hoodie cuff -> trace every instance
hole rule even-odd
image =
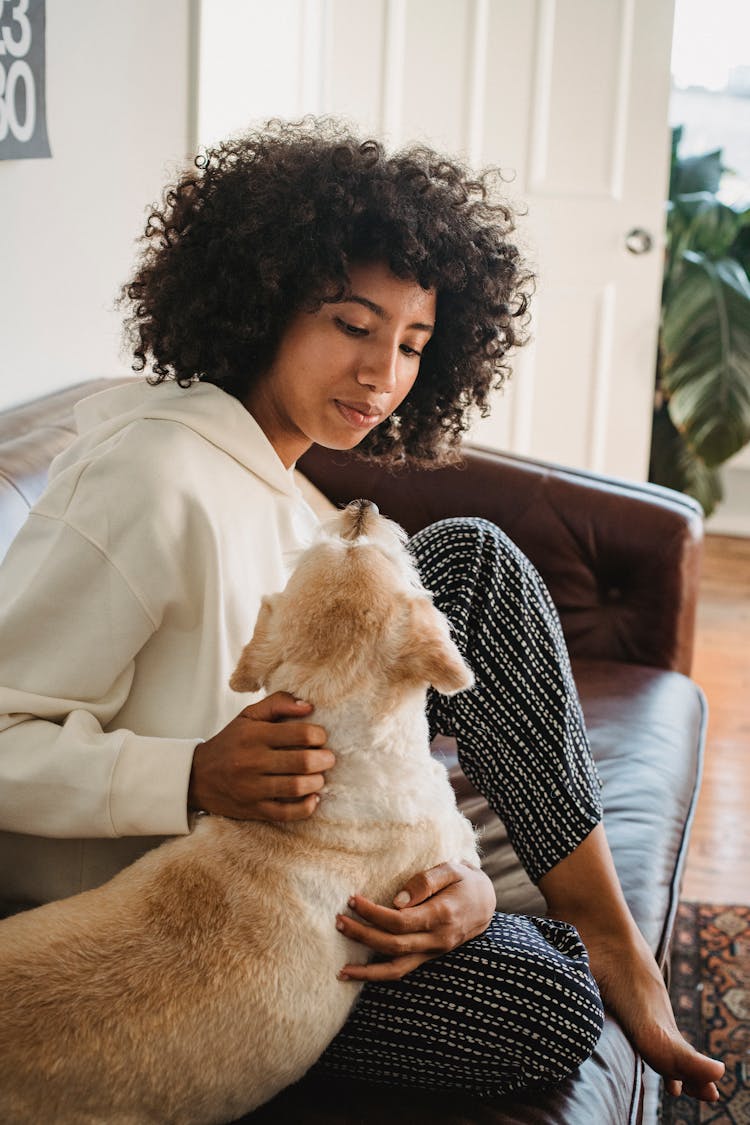
[[[194,751],[201,739],[176,739],[152,738],[128,734],[123,742],[112,773],[110,789],[110,815],[115,836],[170,835],[184,835],[190,831],[187,803],[188,787]]]

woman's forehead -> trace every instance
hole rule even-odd
[[[424,289],[416,279],[397,277],[385,262],[369,263],[352,263],[349,270],[349,288],[343,300],[347,302],[359,303],[386,321],[396,316],[410,320],[410,325],[425,331],[431,331],[434,326],[436,303],[436,293],[434,289]]]

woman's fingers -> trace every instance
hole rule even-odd
[[[438,922],[435,916],[433,903],[399,910],[378,905],[361,895],[353,895],[348,904],[366,923],[395,935],[409,933],[427,931]]]
[[[258,801],[256,807],[258,819],[280,822],[288,822],[306,819],[310,817],[318,806],[320,799],[317,794],[313,794],[303,799],[283,801],[279,800],[264,800]]]
[[[290,721],[281,723],[247,724],[247,741],[252,744],[261,743],[267,746],[280,749],[313,749],[324,748],[327,737],[327,733],[323,727],[312,723]]]
[[[394,957],[399,957],[409,954],[430,952],[435,953],[443,951],[438,935],[433,931],[410,932],[403,934],[392,934],[347,916],[338,916],[336,924],[338,930],[348,938],[360,942],[376,952]]]
[[[350,906],[361,917],[355,918],[345,914],[338,915],[336,920],[337,928],[347,937],[357,941],[380,953],[395,957],[410,953],[430,952],[435,953],[447,952],[460,944],[463,934],[456,922],[452,905],[437,901],[412,910],[394,911],[374,904],[360,896],[354,896],[350,901]]]
[[[283,692],[276,692],[244,708],[240,716],[263,722],[274,722],[292,716],[305,716],[313,710],[313,706],[309,702],[297,699],[289,693]]]
[[[427,900],[442,890],[464,878],[466,871],[459,863],[445,862],[415,875],[407,882],[402,890],[395,896],[394,903],[397,907],[414,906]]]
[[[265,751],[257,762],[259,772],[270,775],[275,774],[284,775],[321,773],[333,767],[336,761],[335,757],[332,751],[326,748],[318,750],[310,750],[292,749]]]
[[[319,803],[318,792],[325,786],[325,772],[335,764],[335,757],[325,745],[327,734],[324,728],[306,720],[313,710],[312,705],[298,700],[287,693],[275,693],[247,707],[220,732],[197,746],[194,753],[188,791],[188,807],[241,819],[262,819],[279,820],[300,819],[312,815]]]
[[[495,909],[495,897],[491,882],[480,870],[461,863],[446,863],[415,876],[405,885],[405,893],[415,905],[397,909],[381,906],[360,895],[353,895],[348,902],[349,908],[359,916],[337,915],[337,927],[344,936],[390,958],[386,965],[375,963],[364,967],[344,966],[341,979],[376,980],[398,979],[428,958],[448,952],[485,929]],[[423,902],[418,901],[429,889],[431,893]],[[397,895],[394,901],[398,903],[401,896]]]
[[[435,958],[438,954],[412,954],[394,958],[388,961],[378,962],[371,962],[365,965],[355,964],[345,966],[338,974],[339,980],[376,981],[390,981],[400,979],[427,961]]]
[[[274,799],[299,799],[320,791],[325,784],[325,777],[320,773],[306,775],[295,774],[266,776],[258,780],[258,786],[263,798]]]

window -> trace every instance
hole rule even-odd
[[[750,2],[744,0],[676,0],[672,60],[672,92],[670,102],[670,125],[684,127],[679,152],[683,157],[722,149],[725,170],[722,177],[720,196],[725,203],[750,203]]]

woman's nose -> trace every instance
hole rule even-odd
[[[357,380],[361,385],[368,386],[381,393],[391,391],[397,384],[398,348],[388,349],[383,348],[376,354],[369,356],[367,361],[362,364],[357,375]]]

